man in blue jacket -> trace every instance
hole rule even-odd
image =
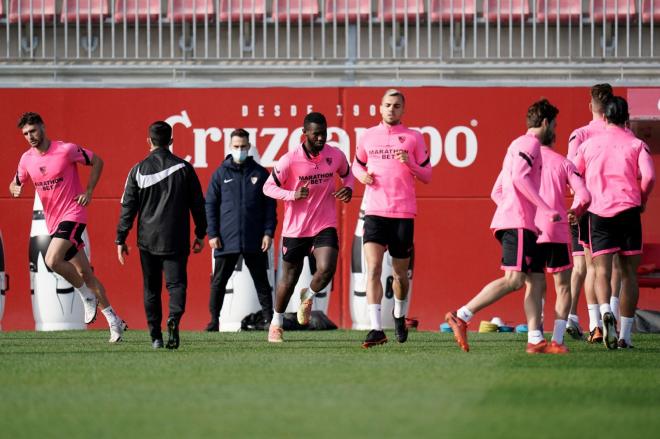
[[[269,175],[268,171],[247,155],[250,148],[248,132],[243,129],[236,129],[230,134],[232,151],[214,173],[209,184],[206,199],[209,245],[214,251],[215,267],[211,284],[209,309],[211,314],[211,320],[206,329],[208,331],[219,331],[219,318],[228,282],[241,255],[253,279],[264,318],[264,328],[268,327],[273,314],[272,289],[267,277],[268,261],[267,251],[271,246],[277,222],[276,215],[276,201],[263,194],[263,186]]]

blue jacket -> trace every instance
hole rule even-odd
[[[263,193],[263,186],[269,175],[268,171],[260,165],[250,156],[240,165],[234,162],[231,155],[228,155],[212,176],[206,196],[206,214],[208,226],[207,231],[209,239],[219,237],[223,248],[214,250],[214,257],[226,254],[260,252],[263,236],[268,235],[273,237],[277,223],[276,212],[276,201]]]

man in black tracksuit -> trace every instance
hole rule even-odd
[[[136,215],[138,216],[138,244],[143,275],[145,310],[153,348],[163,348],[163,341],[161,329],[162,312],[161,293],[163,272],[170,296],[169,307],[167,348],[176,349],[179,345],[179,323],[185,309],[187,281],[186,265],[190,250],[190,213],[195,223],[195,238],[192,249],[195,254],[203,249],[206,224],[203,194],[199,180],[191,164],[171,153],[168,146],[172,144],[172,127],[165,122],[157,121],[149,127],[150,154],[130,170],[121,202],[122,206],[116,240],[119,262],[124,265],[124,255],[128,255],[128,248],[125,241]]]
[[[214,249],[215,267],[211,284],[210,305],[211,320],[206,329],[208,331],[217,331],[219,327],[219,316],[225,295],[227,283],[232,274],[241,255],[253,279],[264,318],[264,328],[268,327],[273,314],[272,289],[267,277],[268,261],[267,252],[271,245],[276,226],[276,201],[263,194],[263,186],[269,174],[265,168],[255,162],[251,156],[247,156],[250,146],[248,132],[242,129],[236,129],[231,134],[232,155],[228,155],[213,175],[209,185],[206,197],[206,213],[208,225],[209,246]]]

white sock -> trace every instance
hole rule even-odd
[[[613,296],[610,299],[610,306],[612,310],[612,312],[616,320],[619,321],[620,319],[620,313],[619,304],[620,302],[619,297]]]
[[[109,325],[116,323],[119,319],[114,310],[110,305],[106,308],[101,310],[107,321]]]
[[[401,300],[400,300],[395,297],[394,300],[394,317],[396,318],[400,318],[405,316],[407,312],[407,299]]]
[[[554,327],[553,332],[552,341],[554,341],[558,344],[563,344],[564,335],[567,321],[558,319],[554,321]]]
[[[632,345],[631,338],[631,332],[634,321],[634,317],[627,317],[621,316],[621,329],[619,338],[625,340],[628,345]]]
[[[567,325],[569,320],[574,322],[575,324],[579,324],[579,319],[578,315],[573,314],[569,314],[568,316]]]
[[[83,282],[83,283],[80,287],[75,289],[81,294],[81,295],[84,299],[88,299],[96,297],[93,291]]]
[[[309,287],[305,290],[304,297],[301,297],[301,300],[307,300],[312,298],[318,293],[314,291],[313,291],[311,287]]]
[[[381,304],[368,304],[368,309],[370,320],[371,325],[371,329],[380,331],[382,330],[381,311]]]
[[[283,314],[285,313],[279,313],[274,311],[273,313],[273,317],[271,323],[272,326],[276,326],[281,328],[283,325]]]
[[[597,327],[602,327],[600,311],[598,304],[588,304],[589,322],[589,330],[592,331]]]
[[[473,315],[473,313],[465,306],[463,306],[457,311],[457,315],[459,318],[467,323],[472,319]]]
[[[612,310],[609,303],[604,303],[606,304],[600,304],[599,307],[600,313],[602,317],[603,315],[604,317],[605,313],[611,313],[612,311]]]
[[[544,341],[544,339],[542,331],[538,330],[532,330],[528,332],[528,343],[535,344],[536,344],[540,343]]]

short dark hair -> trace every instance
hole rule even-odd
[[[249,134],[245,129],[241,128],[236,128],[238,129],[233,130],[230,135],[230,138],[234,137],[238,137],[247,139],[249,142]]]
[[[396,89],[388,89],[384,94],[381,100],[382,100],[386,97],[390,96],[399,97],[401,98],[403,104],[405,105],[405,98],[404,94],[400,91]]]
[[[169,145],[172,138],[172,127],[164,121],[156,121],[150,125],[149,130],[149,137],[153,145],[159,147],[165,147]]]
[[[313,123],[321,125],[325,125],[327,128],[327,122],[325,116],[321,113],[317,112],[313,112],[308,114],[307,114],[304,119],[303,125],[305,129],[309,126],[309,124]]]
[[[18,122],[17,127],[20,129],[27,125],[42,125],[44,124],[43,120],[39,114],[34,112],[24,112],[21,116]]]
[[[550,103],[547,99],[544,98],[535,102],[528,108],[526,120],[527,124],[527,128],[533,128],[540,127],[545,118],[549,124],[555,119],[559,112],[559,110]]]
[[[608,102],[613,96],[613,90],[611,85],[607,83],[593,85],[591,89],[592,109],[600,113],[604,113],[605,108]]]
[[[629,113],[627,101],[623,97],[617,96],[613,96],[606,105],[604,113],[607,121],[612,124],[621,125],[625,124],[629,119]]]

